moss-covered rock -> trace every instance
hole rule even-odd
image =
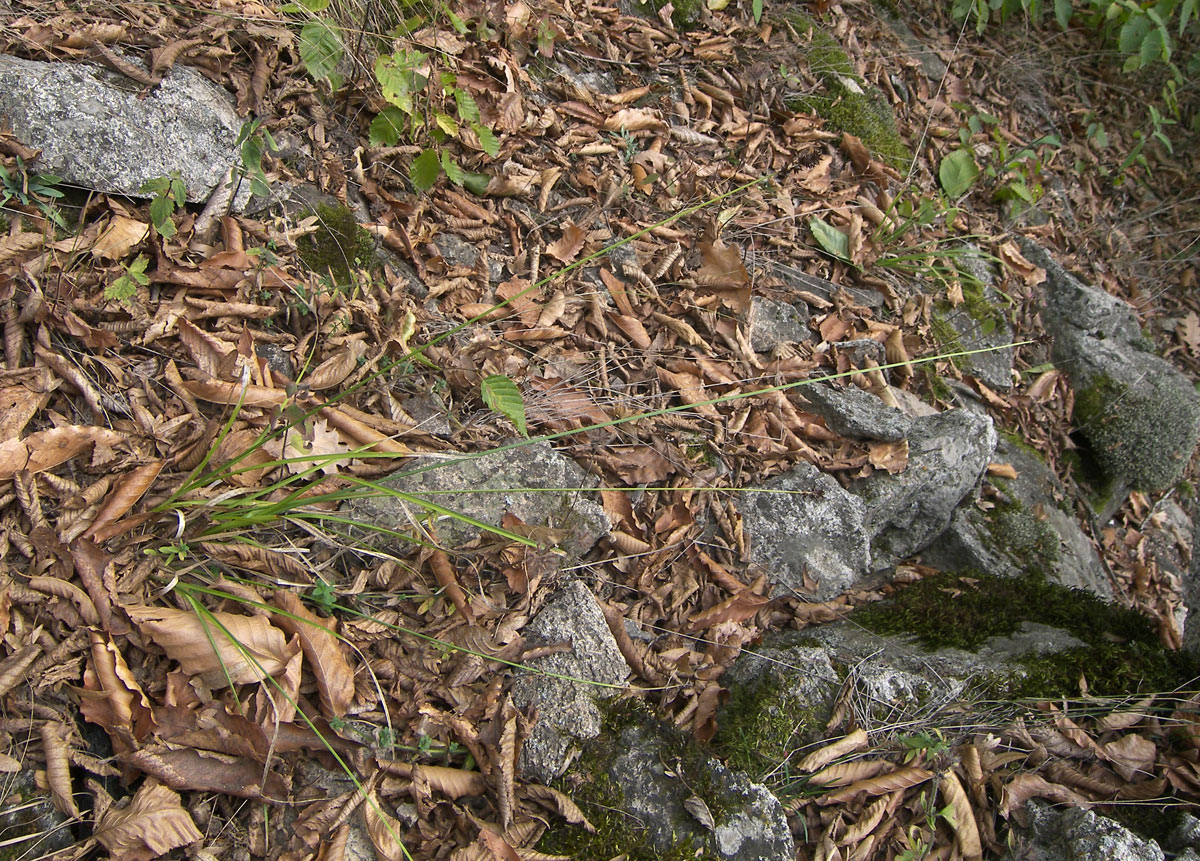
[[[305,266],[319,275],[332,277],[336,285],[345,285],[353,281],[353,271],[372,268],[375,260],[375,242],[371,234],[359,225],[353,213],[346,207],[321,203],[317,205],[318,226],[315,232],[304,237],[298,242],[298,252]]]
[[[642,2],[635,0],[634,7],[644,15],[657,17],[662,8],[670,3],[672,7],[671,16],[671,22],[678,29],[682,31],[690,30],[700,22],[704,0],[646,0]]]
[[[1101,373],[1076,392],[1074,422],[1090,445],[1090,453],[1106,477],[1136,489],[1151,491],[1165,491],[1180,478],[1196,443],[1197,407],[1195,393],[1175,377],[1146,375],[1135,386]]]

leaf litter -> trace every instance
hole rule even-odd
[[[402,179],[418,147],[374,147],[340,119],[376,106],[361,87],[331,93],[306,75],[303,36],[273,4],[173,4],[122,16],[110,2],[53,7],[29,1],[1,35],[6,52],[55,62],[94,58],[148,88],[177,63],[201,69],[277,135],[302,132],[317,156],[307,166],[266,157],[273,187],[305,180],[344,204],[360,193],[385,260],[339,284],[303,267],[296,244],[320,219],[181,212],[170,237],[152,230],[148,205],[101,195],[79,211],[76,236],[59,238],[40,209],[13,211],[0,246],[0,297],[6,301],[5,366],[0,375],[0,613],[5,639],[0,691],[33,721],[3,728],[10,745],[35,742],[54,804],[92,836],[61,857],[85,857],[95,840],[114,857],[152,858],[190,844],[223,858],[245,843],[255,855],[296,860],[343,845],[358,814],[379,857],[529,857],[551,814],[590,828],[585,812],[560,791],[520,782],[516,762],[529,723],[505,695],[502,667],[528,654],[519,634],[562,576],[555,556],[494,536],[465,549],[429,546],[421,529],[409,554],[365,552],[327,520],[341,495],[412,455],[487,450],[519,432],[560,433],[668,408],[694,407],[564,437],[556,443],[598,477],[613,530],[586,562],[593,576],[621,586],[601,602],[622,653],[668,720],[711,738],[722,670],[765,628],[826,622],[886,593],[856,591],[824,604],[770,597],[764,579],[747,575],[740,517],[725,487],[751,486],[803,459],[846,479],[907,468],[907,445],[841,439],[789,392],[738,396],[823,373],[843,373],[886,400],[923,382],[901,368],[888,380],[840,344],[868,338],[885,345],[889,363],[938,352],[927,301],[878,264],[893,248],[881,238],[904,232],[895,203],[911,188],[934,188],[959,116],[947,95],[1004,118],[1005,134],[1032,140],[1032,129],[979,56],[939,45],[954,62],[940,94],[860,2],[818,3],[857,67],[889,93],[906,139],[923,145],[905,180],[858,139],[791,108],[769,84],[768,68],[796,58],[792,23],[755,24],[744,9],[708,10],[692,32],[600,4],[464,4],[455,14],[484,26],[459,34],[441,22],[412,34],[412,44],[435,50],[499,135],[500,157],[484,157],[468,132],[442,145],[488,181],[480,197],[445,182],[415,196]],[[905,761],[882,734],[831,722],[830,743],[797,765],[817,794],[790,802],[806,857],[889,857],[906,850],[934,800],[951,811],[927,836],[964,859],[999,848],[1001,822],[1031,796],[1078,804],[1200,794],[1200,744],[1171,744],[1171,727],[1193,727],[1199,703],[1185,695],[1118,708],[1085,700],[1077,719],[1055,706]],[[752,297],[788,296],[774,262],[883,296],[888,318],[843,289],[808,300],[813,340],[756,354],[745,330]],[[1181,587],[1145,554],[1138,495],[1099,540],[1133,602],[1158,622],[1169,645]],[[1005,264],[1005,289],[1025,330],[1040,274],[1005,238],[996,212],[985,204],[928,224],[914,241],[931,250],[967,229]],[[962,377],[1035,445],[1067,437],[1070,394],[1059,371],[1043,371],[1026,388],[1000,395]],[[69,766],[107,776],[75,716],[104,729],[130,796],[114,801],[94,779],[81,786]],[[1200,367],[1200,309],[1181,297],[1169,352],[1194,372]],[[321,793],[297,778],[305,763],[354,774],[354,789]],[[297,808],[296,827],[235,811],[229,795]],[[1076,254],[1150,241],[1148,226],[1080,238]],[[1121,204],[1087,182],[1073,203],[1108,224]],[[217,800],[221,826],[202,833],[192,813],[205,796]],[[728,209],[663,219],[741,186]],[[453,418],[447,431],[424,417],[433,391]],[[648,645],[630,638],[624,619],[663,633]],[[1129,299],[1136,288],[1098,272],[1096,280]],[[295,498],[310,500],[309,516],[279,518]],[[697,544],[702,517],[719,524],[715,540]],[[5,137],[4,151],[33,162],[36,153]],[[613,87],[584,85],[579,71],[606,74]],[[123,300],[110,287],[141,265]],[[469,244],[473,258],[450,253],[449,237]],[[953,278],[943,290],[952,306],[964,300]],[[372,58],[352,55],[359,81]]]

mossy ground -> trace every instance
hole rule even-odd
[[[1049,570],[1059,558],[1059,537],[1049,525],[1018,501],[1014,500],[997,505],[985,515],[985,525],[997,548],[1001,549],[1023,571],[1040,573]]]
[[[678,840],[671,851],[664,853],[649,844],[645,831],[629,816],[622,811],[623,793],[608,774],[609,767],[620,753],[623,730],[637,723],[657,722],[647,707],[637,699],[614,700],[604,705],[604,721],[600,735],[588,743],[584,754],[554,786],[569,795],[581,808],[596,829],[594,835],[577,826],[561,826],[547,832],[536,846],[539,852],[568,856],[579,861],[607,861],[618,856],[633,861],[678,861],[707,857],[702,847],[690,835]],[[660,752],[665,765],[677,770],[678,777],[692,793],[703,800],[717,824],[739,806],[716,781],[709,765],[710,755],[692,736],[664,725],[667,739]],[[694,829],[694,822],[680,823],[680,834]]]
[[[914,157],[899,134],[894,115],[884,94],[855,76],[852,63],[838,42],[817,21],[801,11],[789,11],[784,18],[800,36],[808,39],[807,50],[803,58],[809,68],[823,83],[825,91],[788,98],[788,109],[814,114],[825,120],[830,129],[856,136],[877,157],[897,170],[907,170]]]
[[[696,26],[700,19],[702,7],[704,0],[647,0],[643,2],[635,1],[638,11],[649,16],[657,16],[661,9],[670,2],[672,6],[671,19],[673,26],[682,31],[686,31]]]
[[[812,705],[796,695],[783,678],[768,672],[757,683],[733,687],[730,699],[722,710],[718,732],[714,740],[715,750],[731,768],[744,772],[756,780],[785,766],[808,730],[819,729],[818,715]]]
[[[375,261],[375,244],[372,235],[359,225],[353,213],[347,207],[317,204],[318,227],[315,232],[302,238],[298,244],[298,252],[305,266],[319,275],[332,277],[337,286],[352,284],[355,270],[372,268]]]
[[[1164,649],[1149,621],[1135,612],[1100,600],[1091,594],[1049,583],[1039,571],[1016,578],[1004,578],[975,572],[941,573],[928,577],[899,591],[891,601],[856,611],[852,620],[879,635],[911,635],[929,649],[950,647],[976,651],[990,638],[1011,636],[1027,621],[1062,629],[1085,643],[1086,647],[1053,654],[1022,658],[1026,677],[1004,681],[995,692],[1012,698],[1079,696],[1081,676],[1094,696],[1111,696],[1170,690],[1194,680],[1200,667],[1195,654]]]
[[[1132,387],[1105,375],[1099,375],[1075,392],[1074,422],[1090,445],[1090,453],[1106,479],[1151,492],[1165,490],[1178,480],[1194,445],[1196,405],[1189,393],[1169,380],[1148,375],[1140,385]]]

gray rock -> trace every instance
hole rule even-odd
[[[819,277],[810,275],[804,271],[781,262],[775,262],[769,271],[772,275],[794,290],[811,293],[827,301],[832,301],[836,293],[843,291],[857,304],[876,309],[883,308],[884,296],[876,291],[840,285]]]
[[[544,784],[561,775],[578,751],[579,743],[596,737],[601,732],[602,716],[596,702],[614,694],[616,689],[595,685],[624,685],[629,671],[594,596],[581,582],[574,581],[559,591],[521,632],[530,645],[571,643],[571,650],[530,660],[525,664],[540,673],[524,672],[515,679],[512,688],[513,701],[520,709],[532,706],[536,709],[537,721],[521,752],[520,765],[523,775]]]
[[[1200,819],[1190,813],[1182,812],[1178,823],[1165,838],[1164,842],[1168,849],[1175,851],[1184,851],[1178,858],[1182,858],[1189,852],[1196,858],[1195,850],[1200,848]]]
[[[434,242],[445,261],[448,265],[469,268],[474,267],[479,257],[478,249],[457,235],[450,233],[440,233],[435,237]]]
[[[704,847],[704,857],[753,861],[791,861],[796,850],[782,805],[767,789],[712,759],[691,755],[685,760],[670,751],[681,747],[672,730],[649,718],[632,723],[622,730],[608,774],[621,796],[620,807],[641,834],[646,847],[664,854],[689,839],[696,848]],[[712,818],[711,824],[701,822],[705,810]]]
[[[908,438],[909,460],[906,470],[894,475],[878,472],[852,483],[850,491],[860,497],[865,505],[864,524],[871,541],[871,570],[880,571],[925,548],[946,529],[956,508],[977,485],[989,461],[998,439],[990,417],[963,410],[952,410],[931,416],[914,419]]]
[[[1145,555],[1147,560],[1155,563],[1161,575],[1172,578],[1182,586],[1184,605],[1177,611],[1176,622],[1184,636],[1184,644],[1200,642],[1200,630],[1189,633],[1186,621],[1190,613],[1197,608],[1193,595],[1189,593],[1190,566],[1194,555],[1194,527],[1192,519],[1184,509],[1171,498],[1163,498],[1156,503],[1151,515],[1144,523],[1142,530],[1145,537]]]
[[[960,506],[946,531],[921,553],[923,562],[950,572],[970,568],[1012,578],[1037,569],[1051,581],[1067,587],[1085,589],[1106,600],[1112,600],[1112,588],[1093,546],[1075,518],[1061,509],[1057,502],[1067,496],[1060,482],[1037,453],[1002,437],[992,459],[1011,464],[1018,474],[1015,480],[996,478],[989,479],[1004,496],[987,509],[976,506]]]
[[[1022,810],[1028,820],[1028,825],[1014,825],[1013,832],[1017,842],[1005,857],[1011,861],[1135,861],[1164,861],[1164,853],[1155,841],[1142,839],[1111,819],[1081,808],[1056,809],[1038,800],[1030,800]]]
[[[807,325],[810,315],[806,305],[794,305],[754,296],[751,301],[749,316],[749,337],[751,348],[757,353],[768,353],[782,343],[798,343],[810,340],[811,334]]]
[[[140,196],[139,187],[148,180],[179,170],[191,201],[206,200],[239,157],[235,144],[242,122],[236,113],[231,95],[190,68],[178,65],[144,98],[139,86],[116,73],[91,65],[41,62],[0,55],[0,112],[10,120],[15,136],[25,144],[43,150],[36,170],[58,174],[68,183],[112,193]]]
[[[1012,385],[1012,349],[1013,333],[1006,314],[1009,303],[994,287],[995,273],[992,266],[977,249],[970,248],[976,252],[954,258],[958,268],[977,283],[971,284],[964,281],[963,290],[966,300],[956,308],[949,309],[939,316],[954,330],[957,344],[963,350],[988,350],[960,359],[964,370],[992,389],[1007,391]]]
[[[854,386],[840,387],[822,383],[816,383],[799,388],[799,392],[809,403],[812,411],[823,418],[830,429],[843,436],[889,441],[898,441],[906,438],[912,427],[912,420],[894,407],[889,406],[877,397]]]
[[[1109,502],[1099,513],[1102,522],[1122,503],[1126,489],[1165,490],[1180,478],[1200,436],[1200,397],[1188,379],[1167,362],[1151,352],[1153,346],[1142,335],[1133,309],[1118,299],[1085,284],[1067,272],[1036,244],[1023,240],[1021,249],[1029,261],[1047,270],[1042,319],[1053,340],[1052,360],[1067,372],[1076,394],[1074,422],[1090,444],[1092,456],[1109,483]]]
[[[790,592],[807,595],[806,576],[817,583],[813,600],[826,600],[854,586],[868,570],[870,561],[868,535],[864,527],[865,507],[859,498],[843,489],[833,478],[804,462],[766,482],[758,489],[739,493],[739,506],[750,541],[751,560],[762,566],[779,594]]]
[[[15,857],[28,858],[46,857],[66,849],[77,842],[70,826],[71,818],[58,810],[45,790],[39,788],[34,767],[24,767],[21,771],[5,776],[5,807],[0,812],[0,830],[3,834],[6,846],[10,846]]]
[[[512,513],[528,525],[549,527],[563,532],[559,547],[575,556],[586,552],[610,527],[602,508],[579,491],[508,491],[512,488],[590,488],[595,482],[573,461],[556,451],[547,442],[501,449],[475,455],[458,455],[448,459],[424,456],[408,462],[402,471],[381,481],[383,485],[498,528],[505,512]],[[353,500],[348,504],[348,513],[353,519],[408,533],[413,519],[425,520],[429,513],[416,502],[406,502],[388,494]],[[437,536],[443,544],[453,546],[470,541],[480,529],[448,515],[435,515]],[[364,540],[390,547],[402,542],[401,538],[371,533]]]

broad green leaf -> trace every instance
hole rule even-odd
[[[729,4],[730,0],[707,0],[707,6],[710,11],[719,11],[725,9]]]
[[[439,112],[434,115],[435,123],[448,137],[457,137],[459,129],[458,125],[452,117],[444,113]]]
[[[819,217],[814,217],[809,219],[809,227],[817,241],[828,254],[849,263],[849,238],[847,234],[831,225]]]
[[[425,191],[431,188],[436,181],[440,172],[440,164],[437,153],[431,149],[426,149],[416,157],[410,166],[409,174],[411,180],[416,188],[421,191]]]
[[[409,122],[408,116],[399,108],[393,105],[388,105],[372,120],[369,130],[369,137],[371,146],[395,146],[399,141]]]
[[[318,19],[305,24],[300,33],[299,52],[307,72],[316,80],[324,80],[329,79],[345,50],[336,32],[322,20]]]
[[[464,90],[456,87],[453,91],[459,118],[463,121],[469,123],[475,123],[480,121],[480,115],[478,105],[472,96]]]
[[[763,10],[763,0],[752,0],[752,12],[753,18],[756,24],[760,23],[761,21]]]
[[[1140,52],[1141,46],[1151,28],[1151,22],[1149,18],[1141,14],[1131,16],[1124,24],[1119,32],[1118,47],[1122,54],[1132,54]]]
[[[283,7],[282,11],[289,13],[295,13],[307,11],[311,13],[319,13],[324,11],[330,4],[331,0],[297,0],[293,3],[289,3]]]
[[[478,122],[475,122],[470,125],[475,132],[479,139],[481,147],[486,154],[494,158],[498,156],[499,150],[499,142],[496,136],[492,130]]]
[[[469,29],[465,21],[446,6],[443,10],[450,22],[452,26],[459,35],[466,35]]]
[[[1200,4],[1200,0],[1184,0],[1180,7],[1180,21],[1178,33],[1182,37],[1187,26],[1191,18],[1197,14],[1197,8]]]
[[[464,184],[464,170],[452,158],[449,152],[444,150],[441,154],[441,165],[448,178],[455,184],[461,186]]]
[[[1073,13],[1073,5],[1072,0],[1054,0],[1054,12],[1056,20],[1062,30],[1066,30],[1068,26]]]
[[[958,149],[947,155],[942,161],[939,167],[939,179],[942,186],[948,196],[953,199],[957,199],[967,192],[977,179],[980,172],[971,152],[966,149]]]
[[[525,409],[522,396],[516,384],[506,375],[490,375],[481,381],[481,391],[485,404],[491,409],[503,415],[512,422],[522,437],[528,437]]]
[[[175,235],[177,231],[171,217],[175,209],[175,203],[171,198],[160,196],[153,199],[150,206],[150,216],[156,230],[164,238],[169,239]]]
[[[465,172],[463,178],[463,186],[472,193],[479,196],[484,196],[487,192],[491,177],[486,174],[469,172]]]
[[[1169,60],[1169,53],[1161,29],[1153,29],[1146,36],[1141,45],[1140,54],[1141,65],[1148,65],[1158,60]]]

